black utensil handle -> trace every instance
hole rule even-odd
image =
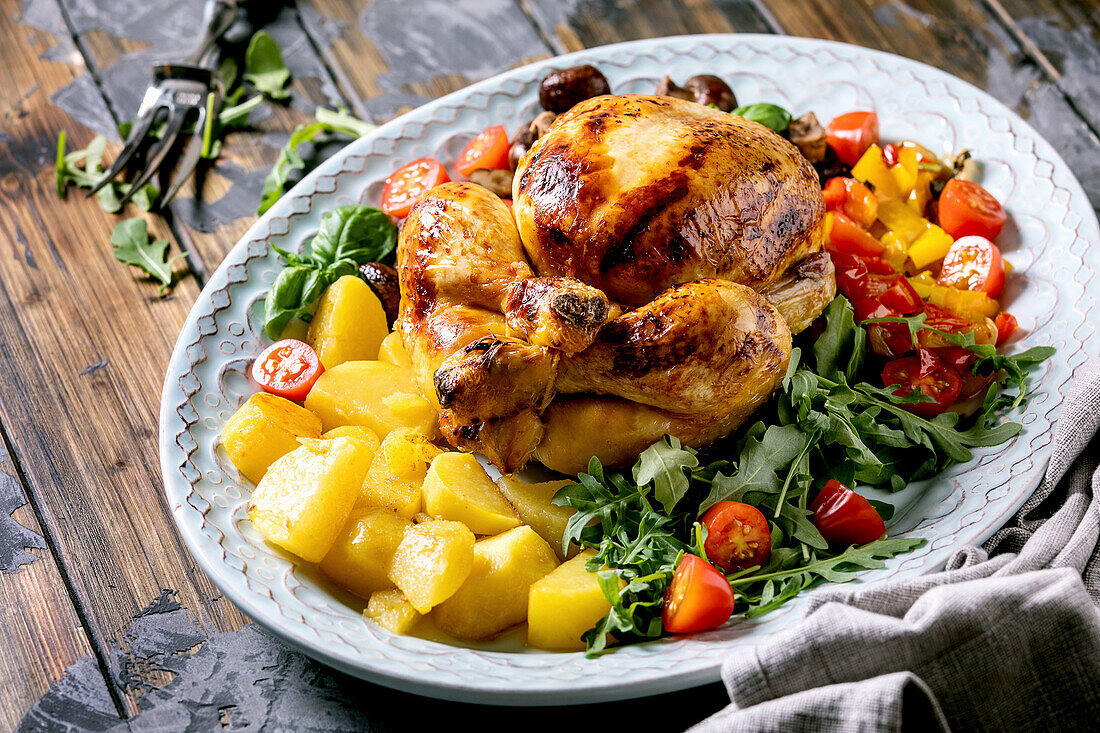
[[[233,23],[237,16],[240,3],[236,0],[208,0],[204,7],[204,29],[201,41],[186,63],[196,66],[213,69],[216,65],[216,59],[218,51],[218,41]]]

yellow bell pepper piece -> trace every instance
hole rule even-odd
[[[898,271],[904,271],[908,259],[907,244],[894,232],[888,231],[879,239],[886,248],[884,252],[880,256]]]
[[[923,215],[931,198],[931,183],[934,179],[934,175],[927,171],[919,171],[917,177],[916,183],[907,200],[908,205],[919,215]]]
[[[907,247],[928,229],[930,223],[902,201],[895,199],[880,201],[877,217],[888,229],[895,233],[898,237]]]
[[[1001,310],[998,302],[983,292],[963,290],[939,284],[929,272],[925,271],[908,279],[910,283],[921,298],[931,303],[942,307],[967,320],[980,321],[985,318],[994,318]]]
[[[872,144],[852,169],[852,176],[862,182],[871,184],[877,197],[880,202],[886,199],[896,199],[902,197],[902,193],[889,169],[883,160],[881,148],[877,145]]]
[[[922,269],[944,258],[954,241],[952,237],[937,225],[929,224],[927,229],[913,242],[908,251],[908,255],[916,268]]]
[[[916,150],[912,148],[901,148],[898,152],[898,163],[888,169],[894,178],[901,192],[901,198],[907,199],[912,192],[917,182],[919,169]]]

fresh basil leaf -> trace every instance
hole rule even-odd
[[[397,229],[390,218],[381,210],[360,204],[339,207],[329,212],[323,217],[319,230],[312,240],[310,254],[319,261],[330,264],[345,260],[358,264],[385,260],[396,247]]]
[[[260,30],[252,36],[245,55],[245,72],[242,79],[253,85],[258,91],[271,98],[280,100],[289,98],[290,94],[286,87],[290,78],[290,73],[283,61],[279,47],[267,31]]]
[[[793,117],[790,112],[780,106],[769,103],[755,103],[757,104],[744,105],[735,109],[730,113],[761,124],[777,133],[782,133],[787,130]]]

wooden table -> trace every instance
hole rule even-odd
[[[197,568],[173,526],[162,491],[156,441],[160,385],[173,343],[208,274],[252,222],[262,180],[290,130],[311,118],[315,105],[343,105],[362,118],[381,121],[486,76],[535,59],[591,46],[652,36],[712,32],[784,33],[841,40],[901,54],[930,63],[986,89],[1029,120],[1068,160],[1095,205],[1100,205],[1100,7],[1098,0],[684,0],[314,0],[272,11],[269,27],[295,76],[289,106],[273,106],[254,132],[233,134],[198,194],[189,186],[162,216],[148,216],[150,230],[189,254],[187,271],[168,298],[111,257],[108,239],[117,219],[77,193],[61,201],[53,188],[53,158],[59,130],[68,130],[71,149],[133,115],[152,62],[191,49],[201,13],[202,0],[1,0],[0,39],[0,498],[0,729],[23,723],[31,730],[69,723],[79,729],[108,730],[127,718],[138,728],[175,730],[242,729],[417,729],[428,719],[467,719],[488,726],[518,722],[527,728],[578,724],[577,712],[487,709],[424,700],[346,678],[294,653],[254,628]],[[676,729],[685,727],[726,703],[722,687],[715,685],[651,701],[603,705],[583,712],[589,722],[649,723],[659,709]]]

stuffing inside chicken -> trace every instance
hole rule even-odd
[[[788,367],[792,336],[814,320],[836,293],[832,265],[822,250],[824,206],[816,172],[795,147],[763,126],[697,103],[671,97],[606,95],[584,101],[561,115],[520,161],[513,183],[514,216],[498,196],[473,183],[449,183],[436,187],[414,207],[400,233],[398,259],[402,296],[397,326],[425,392],[440,408],[440,430],[454,447],[483,453],[504,471],[513,471],[532,458],[566,474],[583,470],[593,454],[611,466],[629,461],[666,432],[697,448],[730,433],[773,394]]]

